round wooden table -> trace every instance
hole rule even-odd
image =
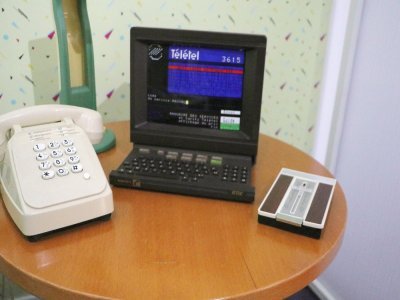
[[[325,230],[319,241],[257,223],[257,209],[281,168],[285,167],[327,176],[332,176],[325,168],[305,153],[277,140],[261,135],[257,159],[252,175],[256,191],[255,203],[248,204],[113,187],[115,210],[110,221],[91,223],[55,234],[46,239],[31,243],[24,238],[13,223],[4,206],[0,204],[0,272],[32,294],[44,299],[112,298],[117,299],[178,299],[241,298],[250,296],[254,299],[279,299],[290,296],[310,283],[330,264],[339,250],[344,232],[347,215],[346,200],[340,184],[336,185]],[[106,174],[117,167],[132,149],[129,139],[129,122],[118,122],[107,125],[117,134],[117,147],[99,156]]]

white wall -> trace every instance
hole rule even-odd
[[[400,299],[400,86],[400,25],[399,21],[400,1],[396,0],[370,1],[365,1],[347,104],[342,139],[340,145],[335,173],[346,194],[349,214],[344,243],[337,257],[329,268],[318,280],[329,289],[337,299]]]

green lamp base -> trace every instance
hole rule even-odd
[[[110,129],[106,129],[104,133],[102,141],[100,143],[93,145],[96,152],[97,153],[105,152],[106,151],[112,148],[116,145],[116,139],[115,135]]]

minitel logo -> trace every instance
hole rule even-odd
[[[160,45],[156,44],[153,44],[149,46],[149,50],[148,54],[151,60],[157,61],[161,59],[163,56],[163,49]]]
[[[170,58],[180,60],[184,60],[199,61],[200,59],[200,51],[196,51],[189,49],[171,48],[170,51]]]

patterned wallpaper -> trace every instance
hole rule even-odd
[[[106,121],[125,120],[129,119],[129,29],[133,26],[145,26],[264,34],[268,38],[263,97],[262,116],[260,127],[262,132],[285,141],[307,152],[312,148],[315,121],[330,12],[331,0],[204,0],[200,1],[156,0],[151,1],[139,0],[87,0],[93,38],[96,80],[97,106]],[[58,58],[58,43],[51,0],[0,0],[0,114],[23,106],[48,103],[57,103],[60,89]]]

